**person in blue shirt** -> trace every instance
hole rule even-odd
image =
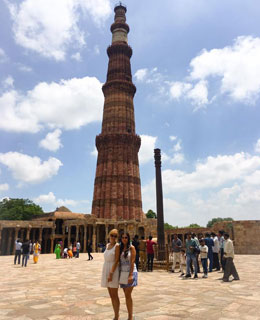
[[[185,278],[189,278],[191,277],[190,266],[191,260],[192,260],[195,270],[194,279],[196,279],[198,278],[197,271],[198,273],[198,268],[196,258],[196,251],[197,245],[195,240],[193,239],[192,238],[191,232],[190,231],[187,235],[186,244],[186,273]]]
[[[211,238],[209,233],[206,233],[205,241],[205,245],[208,247],[208,251],[209,267],[209,272],[212,272],[213,266],[213,251],[212,249],[214,245],[214,242],[212,238]]]

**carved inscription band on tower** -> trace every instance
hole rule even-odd
[[[112,44],[108,47],[107,52],[109,59],[108,69],[106,82],[103,86],[102,90],[105,98],[104,105],[102,128],[101,134],[96,137],[96,146],[98,151],[98,155],[92,209],[92,214],[98,218],[102,218],[118,220],[142,220],[142,210],[141,187],[139,169],[138,154],[141,143],[141,139],[135,132],[135,123],[133,99],[136,91],[136,87],[132,82],[130,59],[132,55],[132,49],[128,44],[127,35],[129,31],[129,27],[126,23],[126,7],[120,4],[114,8],[115,14],[114,22],[111,26],[112,38]]]

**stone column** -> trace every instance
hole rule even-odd
[[[39,237],[38,241],[41,245],[42,241],[42,236],[43,230],[42,226],[39,230]]]
[[[79,239],[78,240],[79,233],[79,227],[80,226],[76,225],[76,243]]]
[[[87,236],[89,241],[91,241],[92,235],[91,229],[91,225],[88,225],[88,235]]]
[[[92,240],[92,246],[93,252],[96,252],[97,245],[96,240],[96,225],[93,225],[93,229]]]
[[[19,227],[18,229],[16,226],[15,231],[14,241],[16,241],[18,237]],[[16,247],[14,243],[13,250],[13,254],[15,254],[15,249],[16,251],[15,247]],[[0,242],[0,246],[1,248],[1,244]]]
[[[71,226],[68,226],[68,248],[71,244]]]
[[[124,227],[124,233],[127,233],[127,224],[125,222]]]
[[[107,245],[108,242],[108,224],[106,224],[105,227],[105,241]]]
[[[96,249],[98,253],[98,245],[100,241],[100,233],[99,235],[100,231],[100,225],[97,225],[96,228],[96,237],[97,249]]]
[[[163,200],[162,180],[161,173],[161,150],[159,149],[154,149],[154,154],[156,173],[156,191],[157,213],[157,228],[158,256],[158,260],[164,260],[165,243],[164,228],[164,221]]]
[[[51,247],[50,250],[52,254],[54,251],[54,247],[53,249],[54,245],[55,231],[55,227],[52,228],[51,241]]]
[[[84,235],[83,248],[83,252],[86,253],[87,238],[87,225],[84,225]]]
[[[26,231],[26,239],[30,240],[30,233],[31,229],[29,226],[28,229]]]

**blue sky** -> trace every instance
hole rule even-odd
[[[174,225],[185,226],[195,222],[204,225],[213,217],[232,217],[236,219],[259,219],[260,191],[260,111],[259,107],[260,79],[260,40],[259,1],[171,0],[162,2],[127,0],[127,21],[130,26],[129,43],[133,49],[132,66],[133,81],[137,87],[135,101],[136,130],[143,140],[139,156],[144,211],[156,208],[153,155],[154,146],[162,149],[163,156],[163,176],[165,220]],[[75,212],[90,213],[96,164],[95,137],[101,130],[103,99],[101,87],[105,81],[108,61],[106,49],[111,42],[110,26],[113,21],[113,8],[116,2],[107,0],[25,0],[21,1],[7,0],[0,3],[0,18],[3,26],[0,31],[0,199],[6,197],[20,197],[32,199],[48,212],[63,204]]]

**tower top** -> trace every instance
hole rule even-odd
[[[126,14],[127,10],[126,4],[125,6],[120,0],[120,2],[116,4],[114,8],[114,12],[115,12],[119,9],[123,9],[125,12]]]
[[[118,43],[119,42],[123,43],[122,42],[127,44],[128,40],[127,39],[127,35],[129,31],[129,27],[127,23],[126,22],[126,10],[127,12],[126,6],[120,2],[115,6],[114,10],[115,14],[114,21],[114,23],[112,24],[110,29],[112,33],[112,44]]]

